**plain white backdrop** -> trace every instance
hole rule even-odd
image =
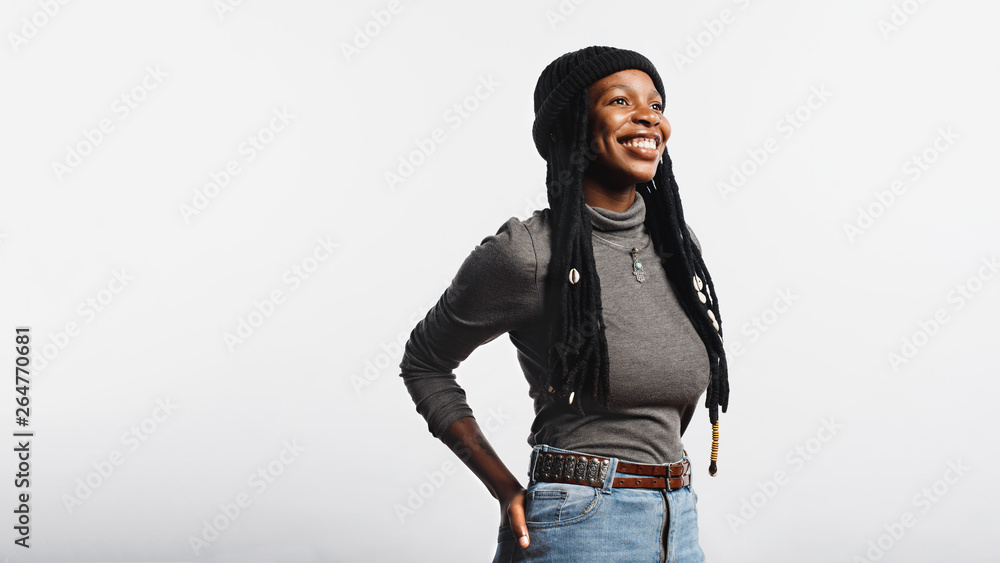
[[[478,479],[428,431],[397,374],[403,343],[475,246],[511,218],[545,207],[544,164],[531,142],[533,88],[541,70],[559,55],[592,44],[641,51],[656,64],[665,84],[670,149],[687,219],[699,237],[719,293],[730,356],[731,405],[722,418],[718,476],[707,475],[711,435],[706,408],[699,410],[683,438],[694,468],[702,544],[710,562],[988,561],[992,555],[1000,494],[989,413],[997,396],[1000,227],[996,163],[1000,84],[995,2],[965,0],[630,2],[563,0],[494,3],[265,1],[73,2],[18,0],[0,7],[0,116],[0,361],[13,370],[15,327],[30,325],[33,337],[30,430],[30,549],[15,546],[15,396],[13,377],[0,387],[0,429],[11,434],[0,460],[1,557],[6,561],[489,561],[495,546],[499,507]],[[456,372],[481,425],[506,464],[525,481],[532,407],[512,343],[504,336],[478,349]]]

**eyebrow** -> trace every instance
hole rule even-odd
[[[618,88],[626,91],[630,93],[635,93],[636,89],[629,85],[625,84],[614,84],[616,85],[611,85],[599,93],[598,97],[602,97],[609,91],[613,89]],[[657,90],[654,89],[649,93],[654,97],[660,98],[661,96]]]

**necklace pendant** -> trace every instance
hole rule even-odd
[[[643,282],[645,278],[644,273],[641,262],[639,261],[638,254],[639,249],[634,247],[632,250],[633,270],[633,274],[636,278],[639,283]]]

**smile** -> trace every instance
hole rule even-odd
[[[657,148],[660,143],[660,136],[653,134],[637,134],[618,140],[619,144],[625,147],[631,153],[636,156],[645,160],[655,160],[659,158],[659,152]]]
[[[644,148],[651,149],[655,149],[657,145],[657,141],[655,139],[651,139],[639,137],[635,137],[626,141],[620,141],[620,143],[626,146]]]

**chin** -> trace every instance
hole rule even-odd
[[[657,170],[657,166],[654,166],[647,171],[638,171],[635,175],[635,183],[644,183],[648,182],[654,178]]]

